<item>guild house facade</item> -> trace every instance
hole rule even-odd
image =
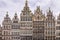
[[[4,18],[2,22],[2,26],[0,26],[0,40],[60,40],[60,13],[59,16],[57,18],[56,20],[55,18],[52,11],[51,12],[50,7],[47,13],[46,11],[46,15],[47,14],[46,16],[40,8],[40,6],[37,6],[33,14],[31,10],[30,9],[30,8],[28,4],[28,1],[26,0],[24,7],[20,14],[20,20],[18,17],[17,13],[15,13],[14,17],[11,19],[8,14],[10,13],[6,12],[6,16]]]

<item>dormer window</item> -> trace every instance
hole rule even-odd
[[[23,15],[26,15],[26,13],[23,13]]]
[[[13,21],[13,23],[18,23],[18,21]]]
[[[17,16],[14,18],[17,19]]]
[[[37,18],[39,19],[39,15]]]

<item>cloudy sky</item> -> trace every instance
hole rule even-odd
[[[15,12],[17,12],[19,18],[22,8],[23,9],[25,2],[25,0],[0,0],[0,23],[1,25],[4,18],[4,16],[5,16],[7,11],[10,13],[8,13],[11,18],[11,20],[14,16]],[[46,15],[46,13],[49,8],[50,7],[53,12],[54,16],[57,16],[59,14],[60,10],[60,0],[28,0],[29,6],[32,11],[33,12],[36,8],[36,6],[40,6],[40,7],[43,11],[45,13]]]

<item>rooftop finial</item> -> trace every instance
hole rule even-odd
[[[6,14],[7,12],[6,17],[8,17],[8,11],[7,10]]]
[[[15,11],[15,16],[17,16],[17,13]]]
[[[14,16],[16,20],[17,16],[17,12],[15,12],[15,16]]]
[[[40,6],[37,6],[36,12],[41,13],[39,12],[43,12],[40,10]]]
[[[25,6],[29,5],[28,4],[28,1],[26,0]]]
[[[40,6],[37,6],[37,10],[41,11],[40,10]]]
[[[52,12],[49,6],[48,13],[47,15],[52,15]]]
[[[49,12],[51,12],[50,7],[49,8]]]

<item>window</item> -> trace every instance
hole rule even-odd
[[[20,25],[21,27],[25,27],[25,24],[27,23],[21,23]]]
[[[16,37],[12,37],[12,39],[20,39],[20,37],[18,36]]]
[[[55,27],[55,23],[52,23],[52,27]]]
[[[0,35],[2,35],[2,32],[0,32]]]
[[[22,30],[21,29],[20,34],[32,34],[32,30]]]
[[[32,17],[24,16],[26,17],[21,17],[21,21],[32,21]]]
[[[21,21],[27,21],[27,18],[25,17],[21,17]]]
[[[23,13],[23,15],[26,15],[26,13]]]
[[[57,23],[58,24],[60,24],[59,20]]]
[[[23,40],[32,40],[32,36],[24,36],[20,39]]]
[[[56,40],[60,40],[60,37],[59,37],[57,38],[56,39]]]
[[[50,35],[52,35],[52,31],[49,30],[48,33]]]
[[[4,20],[7,22],[9,22],[9,20]]]
[[[20,35],[20,33],[18,32],[12,32],[12,35]]]
[[[32,17],[28,17],[27,20],[28,21],[32,21]]]
[[[18,21],[13,21],[13,23],[18,23]]]
[[[20,26],[18,25],[12,25],[12,29],[20,29]]]
[[[4,40],[10,40],[10,37],[4,37]]]
[[[28,22],[24,23],[21,23],[20,26],[23,27],[32,27],[32,23]]]
[[[56,26],[56,30],[60,30],[60,26]]]
[[[34,25],[44,25],[44,21],[34,21],[34,23],[33,21]]]
[[[49,26],[47,27],[52,27],[51,23],[46,24]]]
[[[60,32],[59,35],[60,37]]]
[[[10,35],[9,31],[4,31],[4,35]]]
[[[4,29],[10,29],[10,26],[12,25],[6,25],[5,24]]]
[[[56,36],[60,36],[60,32],[56,32]]]

